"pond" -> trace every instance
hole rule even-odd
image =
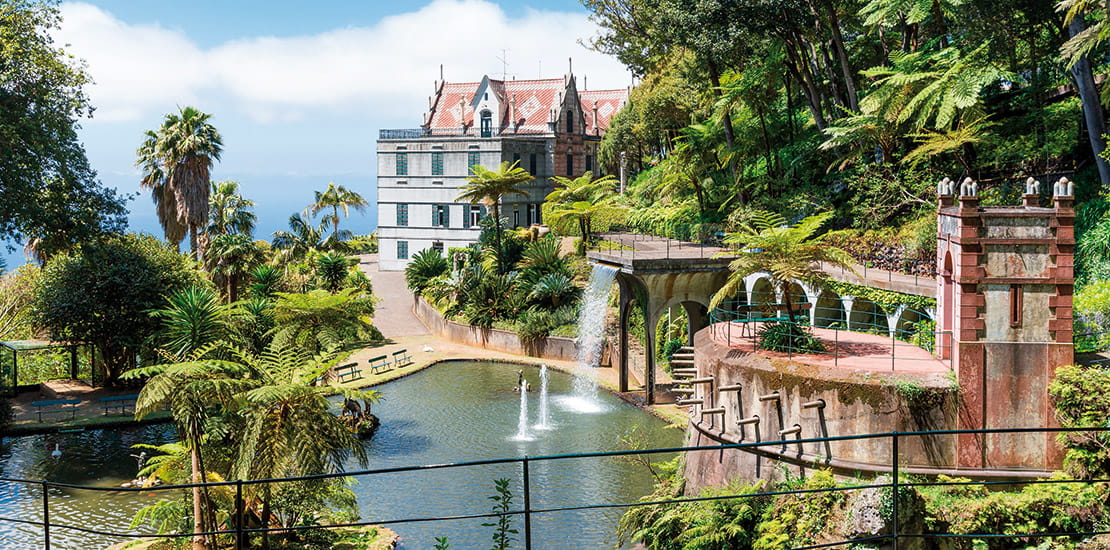
[[[683,432],[665,427],[663,422],[605,392],[598,392],[599,411],[589,414],[572,398],[574,377],[561,372],[549,371],[551,430],[538,430],[539,391],[528,392],[531,440],[517,440],[520,396],[516,391],[518,369],[522,369],[534,391],[540,386],[539,369],[508,364],[462,361],[445,363],[380,387],[384,399],[373,409],[383,422],[370,445],[370,469],[511,457],[551,455],[616,450],[619,437],[635,425],[651,447],[680,447]],[[363,478],[352,488],[359,496],[360,513],[369,520],[380,520],[482,513],[490,511],[495,478],[511,478],[515,509],[522,505],[520,464],[511,464],[416,472]],[[651,477],[644,467],[609,458],[585,458],[530,463],[532,508],[550,508],[634,501],[651,491]],[[541,514],[533,517],[534,548],[593,549],[614,547],[619,510],[609,509]],[[435,536],[448,536],[452,548],[490,548],[493,529],[480,525],[490,519],[392,525],[402,537],[405,550],[432,547]],[[655,455],[654,462],[671,458]]]
[[[565,373],[549,371],[550,425],[548,430],[538,429],[540,369],[504,363],[450,361],[379,387],[384,399],[372,409],[383,423],[368,446],[368,469],[386,468],[489,459],[591,452],[617,449],[619,437],[635,425],[650,447],[679,447],[683,432],[665,427],[663,422],[605,392],[599,392],[596,409],[584,407],[572,397],[575,378]],[[135,475],[134,443],[158,444],[172,440],[174,429],[165,425],[4,439],[0,452],[0,471],[4,477],[45,480],[101,486],[116,486]],[[363,519],[373,521],[489,513],[496,478],[509,478],[514,510],[523,504],[519,463],[360,476],[353,487]],[[652,480],[645,467],[609,458],[578,458],[554,461],[535,461],[530,464],[532,509],[632,502],[650,491]],[[52,522],[124,532],[137,509],[156,500],[147,494],[51,489],[50,504]],[[533,515],[533,544],[535,548],[586,549],[613,548],[620,509],[601,509]],[[492,520],[474,519],[397,524],[389,526],[402,536],[402,550],[432,548],[436,536],[447,536],[453,549],[492,547],[492,528],[481,525]],[[0,517],[41,520],[41,491],[0,482]],[[5,549],[41,548],[40,528],[0,521],[0,539]],[[56,529],[52,531],[53,548],[98,549],[118,539]],[[534,391],[527,392],[527,438],[518,438],[521,397],[516,388],[520,369]],[[56,444],[63,455],[56,460],[50,456]],[[523,529],[523,519],[516,518],[514,528]],[[523,548],[523,531],[514,547]],[[348,471],[363,469],[352,462]],[[670,457],[653,455],[654,462]]]

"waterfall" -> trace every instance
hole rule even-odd
[[[578,323],[578,339],[577,374],[570,406],[579,412],[600,412],[604,409],[597,397],[598,389],[594,369],[599,365],[605,340],[605,325],[610,289],[618,271],[615,267],[598,264],[594,264],[589,283],[581,301]]]
[[[535,429],[542,430],[550,430],[554,428],[550,420],[548,405],[548,370],[546,365],[541,365],[540,374],[539,416],[539,422]]]
[[[512,439],[516,441],[529,441],[533,438],[529,435],[528,424],[528,413],[527,390],[528,383],[522,376],[520,383],[520,401],[518,425],[518,432]]]

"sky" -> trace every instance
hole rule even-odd
[[[313,199],[313,192],[334,182],[361,193],[372,205],[365,215],[354,214],[346,227],[363,234],[376,228],[375,143],[380,128],[418,128],[442,65],[447,81],[479,81],[481,77],[560,78],[568,69],[568,58],[573,58],[574,73],[592,89],[623,88],[631,84],[631,75],[615,60],[581,45],[598,31],[578,0],[534,0],[523,2],[479,0],[436,0],[428,2],[247,0],[178,0],[172,1],[94,0],[61,3],[62,25],[54,35],[55,43],[83,61],[94,83],[86,89],[95,110],[91,118],[82,120],[80,134],[91,164],[105,185],[133,195],[140,192],[134,154],[146,130],[158,128],[164,115],[188,104],[208,113],[224,140],[224,153],[211,172],[213,180],[239,180],[244,197],[255,201],[259,222],[255,237],[267,239]],[[162,235],[148,192],[141,193],[129,203],[131,230]],[[9,268],[23,262],[22,251],[7,255]]]

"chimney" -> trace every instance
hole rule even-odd
[[[511,94],[509,102],[509,123],[514,132],[516,131],[517,127],[516,104],[516,96],[515,92]]]
[[[595,136],[599,135],[600,129],[598,118],[598,101],[595,99],[592,106],[592,112],[594,131]]]

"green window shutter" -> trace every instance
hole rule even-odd
[[[407,175],[408,173],[407,153],[401,152],[396,153],[396,175]]]
[[[431,175],[443,175],[443,152],[433,152],[431,159]]]

